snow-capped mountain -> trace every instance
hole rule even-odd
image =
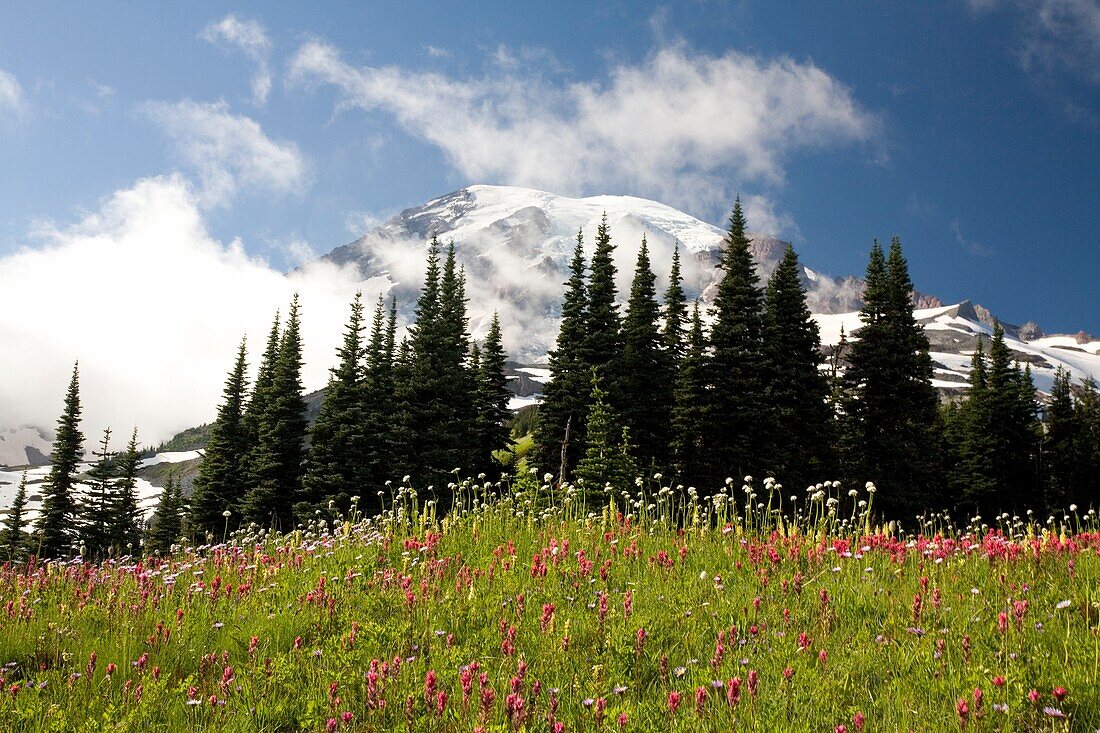
[[[583,230],[587,254],[591,255],[596,228],[605,212],[616,249],[619,291],[627,293],[640,243],[645,234],[660,287],[670,268],[674,247],[681,251],[684,286],[689,297],[709,302],[719,275],[715,268],[725,232],[667,205],[630,196],[600,196],[573,198],[525,188],[477,185],[464,188],[404,211],[352,243],[335,249],[323,258],[336,264],[357,266],[364,279],[382,278],[391,282],[398,301],[409,313],[421,284],[427,243],[434,235],[444,244],[455,241],[457,259],[465,267],[474,332],[483,332],[487,317],[495,310],[501,313],[509,348],[519,361],[541,362],[556,338],[562,291],[578,230]],[[803,273],[811,309],[825,314],[858,310],[862,281],[856,277],[834,278],[804,266]],[[763,279],[767,277],[783,255],[787,244],[771,235],[752,234],[754,254]],[[926,305],[941,305],[934,299],[928,299]]]
[[[332,251],[323,258],[337,264],[357,266],[363,277],[387,280],[408,314],[420,286],[428,241],[434,236],[445,244],[454,240],[457,260],[466,268],[473,331],[483,332],[488,316],[499,310],[514,360],[539,365],[556,338],[563,286],[578,229],[583,229],[587,253],[591,254],[595,230],[605,212],[616,249],[620,293],[627,293],[642,235],[646,236],[659,280],[669,269],[674,247],[680,247],[687,296],[709,303],[720,274],[715,268],[725,232],[665,204],[629,196],[596,196],[576,199],[526,188],[477,185],[464,188],[402,212],[354,242]],[[970,357],[980,335],[989,336],[996,319],[986,308],[967,302],[945,306],[936,297],[917,294],[918,317],[927,329],[937,370],[936,385],[945,391],[965,389]],[[1005,325],[1009,345],[1021,362],[1030,362],[1038,389],[1049,392],[1055,369],[1061,365],[1077,378],[1089,376],[1100,381],[1100,342],[1086,335],[1046,337],[1034,323],[1019,326]],[[803,278],[810,307],[821,324],[824,344],[835,344],[842,324],[849,335],[858,330],[863,280],[855,276],[832,277],[803,265]],[[754,233],[751,246],[762,280],[768,277],[783,254],[787,243],[769,235]]]

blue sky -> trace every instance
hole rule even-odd
[[[98,225],[111,198],[153,177],[186,190],[209,238],[224,245],[237,239],[245,252],[282,270],[350,240],[374,220],[472,182],[533,185],[571,194],[628,193],[662,200],[721,224],[734,191],[751,200],[752,223],[794,240],[806,263],[831,274],[861,273],[871,237],[902,236],[918,288],[950,302],[969,297],[1014,323],[1033,318],[1049,331],[1100,330],[1094,282],[1100,270],[1100,5],[1094,0],[960,0],[951,2],[502,3],[6,3],[0,6],[0,256],[58,243]],[[709,101],[718,113],[695,114]]]

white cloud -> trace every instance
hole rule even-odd
[[[202,184],[201,194],[204,205],[226,205],[242,185],[285,194],[299,192],[309,185],[310,177],[305,157],[294,142],[272,140],[266,135],[259,124],[250,118],[229,113],[224,103],[199,103],[189,99],[175,103],[147,102],[139,108],[160,126],[172,142],[182,162],[194,170]]]
[[[351,273],[323,264],[286,276],[247,253],[239,241],[223,244],[208,235],[197,193],[179,174],[140,180],[133,187],[116,192],[95,211],[73,225],[41,224],[34,245],[0,259],[0,274],[6,306],[0,310],[0,412],[5,428],[25,424],[53,429],[73,362],[80,359],[85,434],[91,438],[108,425],[124,440],[136,424],[144,443],[156,443],[182,428],[212,420],[223,382],[242,334],[249,334],[250,366],[254,369],[275,309],[285,309],[293,291],[301,292],[305,362],[304,381],[308,389],[323,387],[348,311],[348,302],[360,284]],[[364,286],[364,296],[373,299],[379,293]]]
[[[0,68],[0,120],[5,117],[20,118],[26,114],[27,105],[21,85],[13,74]]]
[[[718,57],[693,52],[681,45],[665,47],[638,64],[618,64],[605,81],[564,84],[549,81],[529,64],[496,63],[493,73],[479,78],[462,78],[392,66],[354,67],[331,45],[316,40],[302,45],[291,62],[289,82],[301,86],[332,85],[339,91],[339,107],[381,111],[392,116],[410,134],[441,148],[456,171],[473,181],[531,186],[571,194],[616,191],[652,197],[706,214],[729,205],[733,188],[750,182],[773,188],[784,183],[786,161],[795,151],[871,141],[879,132],[878,118],[860,106],[849,89],[815,65],[787,58],[761,59],[733,52]]]
[[[977,13],[1010,10],[1016,13],[1021,40],[1015,51],[1024,70],[1048,74],[1057,71],[1070,71],[1093,83],[1100,83],[1100,0],[968,0],[969,7]]]
[[[251,84],[254,105],[261,106],[265,104],[272,86],[272,78],[269,62],[272,45],[264,27],[257,21],[250,19],[242,19],[231,14],[218,21],[207,26],[200,35],[204,40],[217,45],[228,45],[237,47],[255,64],[256,68]]]

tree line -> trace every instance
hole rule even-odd
[[[624,312],[619,313],[610,229],[605,218],[597,228],[591,263],[585,259],[583,233],[578,233],[563,301],[561,331],[549,358],[550,376],[537,416],[534,462],[561,481],[580,479],[590,492],[599,493],[607,484],[626,489],[639,474],[663,473],[665,480],[711,494],[733,478],[771,476],[797,491],[831,476],[852,487],[876,483],[876,508],[888,517],[911,517],[926,510],[947,508],[984,513],[1094,503],[1100,459],[1100,406],[1095,385],[1085,381],[1074,398],[1067,374],[1060,371],[1045,427],[1039,422],[1039,405],[1029,365],[1020,366],[1006,345],[1002,326],[994,327],[987,357],[980,339],[968,394],[959,401],[938,399],[927,337],[914,316],[913,285],[898,237],[885,250],[876,240],[869,256],[857,339],[843,337],[826,364],[818,327],[807,306],[797,255],[790,245],[766,283],[761,284],[751,252],[745,216],[739,200],[734,205],[718,266],[722,272],[710,310],[704,315],[697,301],[689,306],[682,285],[680,250],[675,250],[667,288],[659,304],[647,244],[643,238]]]
[[[457,266],[453,242],[442,256],[438,240],[431,240],[424,283],[416,304],[414,321],[398,344],[396,301],[379,299],[368,325],[360,293],[356,294],[316,420],[310,426],[301,378],[302,354],[299,301],[295,295],[284,323],[276,313],[253,383],[248,385],[247,342],[242,340],[227,379],[201,464],[188,500],[177,477],[170,477],[144,537],[146,549],[165,551],[183,535],[198,541],[219,537],[246,522],[285,531],[331,507],[346,512],[355,499],[358,510],[368,515],[379,512],[388,481],[406,473],[444,497],[455,470],[499,475],[502,466],[491,454],[509,445],[506,355],[499,318],[494,314],[485,338],[479,343],[470,337],[464,272]],[[138,458],[136,430],[121,459],[107,451],[110,433],[106,430],[95,465],[81,477],[84,438],[81,432],[78,373],[75,368],[53,446],[51,470],[43,485],[43,503],[33,536],[24,532],[25,480],[0,537],[0,548],[51,558],[69,554],[82,544],[87,557],[129,554],[139,545],[141,521],[134,490]]]
[[[974,352],[968,394],[942,403],[933,384],[928,340],[914,316],[913,286],[898,237],[886,249],[874,241],[867,266],[857,339],[843,335],[827,365],[818,327],[808,308],[797,255],[790,245],[766,283],[761,283],[751,251],[745,216],[738,198],[730,217],[715,296],[707,312],[685,295],[678,247],[661,301],[644,236],[624,310],[620,311],[610,227],[605,216],[597,228],[591,262],[585,257],[583,231],[578,233],[565,287],[560,333],[549,357],[550,377],[535,421],[533,465],[562,481],[578,479],[594,494],[609,485],[625,490],[641,474],[664,474],[667,481],[709,493],[740,476],[770,476],[797,490],[831,476],[851,487],[874,481],[877,510],[893,518],[945,507],[986,514],[1096,503],[1100,449],[1100,395],[1091,380],[1075,385],[1059,370],[1043,422],[1029,366],[1015,360],[999,323]],[[378,513],[389,481],[405,473],[443,498],[454,475],[499,474],[504,469],[492,453],[509,445],[509,401],[501,327],[496,315],[482,343],[470,339],[464,271],[456,265],[453,242],[445,250],[433,238],[413,323],[398,343],[396,302],[379,298],[368,325],[361,295],[356,295],[317,418],[310,426],[303,392],[300,305],[295,295],[284,323],[276,313],[253,383],[248,385],[247,343],[239,345],[189,500],[177,478],[171,476],[144,539],[146,548],[165,550],[180,537],[215,538],[246,522],[286,530],[328,507]],[[108,429],[78,492],[78,468],[83,456],[77,367],[73,369],[34,533],[24,533],[25,476],[0,536],[0,552],[58,557],[79,548],[92,557],[128,554],[142,542],[142,519],[136,503],[137,432],[122,454],[110,453]]]

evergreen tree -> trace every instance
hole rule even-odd
[[[246,479],[250,435],[249,418],[246,413],[245,396],[247,385],[246,341],[242,338],[234,364],[226,379],[222,403],[218,409],[204,453],[203,460],[193,484],[190,509],[191,526],[200,536],[226,527],[224,511],[239,511]],[[265,382],[270,387],[270,368],[261,367]],[[261,402],[267,398],[265,386]]]
[[[112,430],[105,428],[99,450],[92,453],[97,460],[88,472],[86,480],[86,494],[80,506],[80,538],[84,556],[87,560],[98,560],[107,556],[113,532],[114,515],[112,510],[114,486],[116,475],[115,453],[108,448]]]
[[[395,395],[395,374],[396,300],[392,299],[388,319],[384,307],[384,298],[380,295],[372,320],[371,335],[366,355],[365,396],[366,444],[364,490],[359,508],[371,517],[383,509],[376,493],[392,475],[387,473],[401,468],[403,464],[399,458],[393,418]]]
[[[415,323],[409,330],[409,364],[398,390],[398,400],[403,407],[410,473],[426,483],[438,487],[445,486],[454,468],[469,467],[469,440],[472,435],[472,383],[464,362],[469,351],[465,310],[465,296],[462,278],[455,265],[453,245],[449,247],[446,261],[441,273],[438,241],[433,239],[430,246],[424,285],[418,298]]]
[[[880,490],[875,504],[889,516],[906,516],[941,503],[941,465],[942,428],[937,394],[931,384],[932,369],[927,338],[913,316],[912,285],[898,239],[893,239],[888,263],[880,245],[875,241],[868,266],[858,338],[852,345],[846,380],[848,389],[844,403],[847,463],[853,483],[873,480]]]
[[[655,276],[651,268],[646,240],[643,236],[622,329],[623,350],[619,362],[619,385],[623,397],[619,413],[637,447],[637,455],[642,463],[658,470],[665,469],[669,460],[670,425],[674,372],[669,353],[665,348],[660,330],[660,310],[656,299]]]
[[[1042,450],[1046,499],[1051,511],[1064,509],[1074,502],[1078,494],[1078,482],[1082,475],[1080,458],[1084,453],[1081,437],[1081,429],[1072,394],[1069,373],[1060,366],[1056,371],[1046,415],[1046,426]]]
[[[793,248],[788,246],[785,255],[772,274],[765,293],[764,342],[769,353],[766,361],[770,368],[766,375],[767,404],[773,409],[766,468],[771,475],[793,487],[801,487],[831,475],[834,463],[829,454],[832,443],[828,379],[819,367],[822,363],[819,327],[810,314],[800,276],[800,266]]]
[[[662,335],[664,347],[669,356],[674,373],[679,367],[680,362],[687,350],[687,329],[689,318],[686,297],[682,284],[681,263],[678,242],[674,249],[668,287],[664,296],[664,320]]]
[[[65,400],[63,413],[59,419],[51,456],[51,468],[42,490],[43,501],[37,523],[38,555],[47,558],[61,557],[70,549],[75,538],[76,505],[73,496],[77,467],[83,455],[83,443],[84,437],[79,428],[81,409],[79,395],[78,363],[74,368]]]
[[[578,232],[562,307],[562,320],[555,348],[548,354],[550,378],[544,389],[543,399],[539,406],[535,434],[535,463],[542,470],[557,474],[561,471],[563,460],[563,444],[565,448],[564,468],[567,475],[584,454],[585,425],[591,377],[583,354],[586,330],[587,288],[585,281],[586,264],[583,249],[583,232]],[[568,476],[559,476],[559,481],[565,480]]]
[[[161,554],[167,554],[183,533],[181,517],[182,509],[182,491],[179,480],[175,475],[170,474],[167,479],[151,521],[146,540],[146,550]]]
[[[607,400],[607,393],[601,388],[599,370],[593,370],[591,400],[589,409],[588,440],[585,456],[579,463],[576,470],[577,478],[582,480],[586,492],[594,498],[602,495],[605,486],[609,484],[617,490],[631,490],[638,475],[637,467],[631,455],[628,428],[619,426],[613,409]]]
[[[687,348],[677,374],[674,391],[674,405],[671,419],[672,429],[673,464],[679,481],[686,485],[700,485],[705,476],[704,465],[709,443],[709,426],[710,392],[708,384],[708,365],[707,344],[703,329],[699,305],[697,301],[693,307],[690,330],[687,339]]]
[[[471,367],[468,360],[471,350],[464,271],[456,266],[455,243],[450,241],[440,282],[440,295],[442,326],[444,331],[443,358],[444,375],[440,385],[443,389],[442,400],[447,407],[450,419],[447,429],[449,464],[451,468],[460,468],[469,474],[478,462],[478,417],[476,410],[478,369]]]
[[[1043,504],[1036,468],[1039,435],[1034,394],[1029,371],[1023,372],[1013,360],[1000,324],[996,322],[990,347],[987,386],[988,427],[994,459],[991,463],[992,481],[997,488],[997,496],[977,508],[982,512],[1021,511],[1029,507],[1041,508]]]
[[[364,342],[363,310],[360,293],[355,294],[342,345],[337,349],[338,365],[332,369],[319,414],[311,429],[311,442],[306,474],[303,480],[302,500],[308,510],[321,507],[329,500],[335,501],[343,511],[348,509],[351,496],[358,494],[368,474],[371,447],[369,443],[368,428],[366,370],[366,346]],[[301,516],[309,511],[299,511]]]
[[[479,471],[489,474],[499,474],[501,467],[493,459],[492,452],[507,447],[510,441],[508,423],[510,416],[508,405],[512,393],[507,389],[506,356],[502,342],[503,338],[498,315],[494,313],[487,336],[481,349],[477,366],[478,382],[477,409],[478,425],[478,460],[475,466]]]
[[[1085,379],[1081,383],[1075,407],[1075,414],[1079,429],[1078,453],[1082,478],[1071,501],[1082,507],[1100,508],[1100,483],[1095,476],[1100,475],[1100,396],[1095,383],[1090,379]]]
[[[711,357],[709,378],[713,408],[710,414],[713,440],[709,453],[710,470],[707,477],[712,488],[719,486],[728,477],[757,472],[763,467],[764,438],[770,426],[770,411],[767,405],[763,376],[767,368],[762,338],[762,294],[751,252],[746,220],[738,197],[729,221],[728,243],[718,263],[724,274],[718,285],[712,309],[714,320],[710,334]]]
[[[588,286],[583,347],[583,360],[587,368],[597,369],[608,393],[610,403],[617,406],[619,402],[621,369],[620,362],[623,345],[623,338],[618,308],[615,279],[617,272],[613,258],[614,250],[605,213],[597,230]]]
[[[266,526],[289,530],[293,525],[292,509],[300,490],[308,422],[301,381],[302,352],[298,298],[295,294],[291,304],[288,319],[279,344],[278,354],[271,376],[271,386],[267,404],[259,424],[258,440],[252,465],[252,487],[244,498],[243,511],[245,519]]]
[[[274,368],[278,359],[281,336],[280,313],[276,311],[264,351],[258,366],[257,375],[242,415],[241,422],[245,451],[242,463],[242,478],[240,488],[236,493],[237,500],[231,510],[242,515],[245,496],[254,488],[257,475],[255,461],[259,457],[258,448],[261,425],[272,396]]]
[[[142,520],[137,495],[137,471],[140,460],[137,439],[137,430],[135,426],[125,450],[117,459],[115,484],[111,506],[111,529],[110,544],[115,558],[140,552],[141,533],[140,524]]]
[[[980,336],[972,359],[969,379],[970,387],[966,398],[950,416],[944,428],[952,456],[947,478],[950,495],[961,499],[963,504],[974,511],[987,504],[995,497],[997,490],[993,476],[994,448],[991,438],[989,420],[989,398],[987,369],[982,340]]]
[[[23,527],[25,523],[27,471],[24,471],[0,533],[0,559],[8,561],[15,561],[23,558],[29,549],[29,538]]]

